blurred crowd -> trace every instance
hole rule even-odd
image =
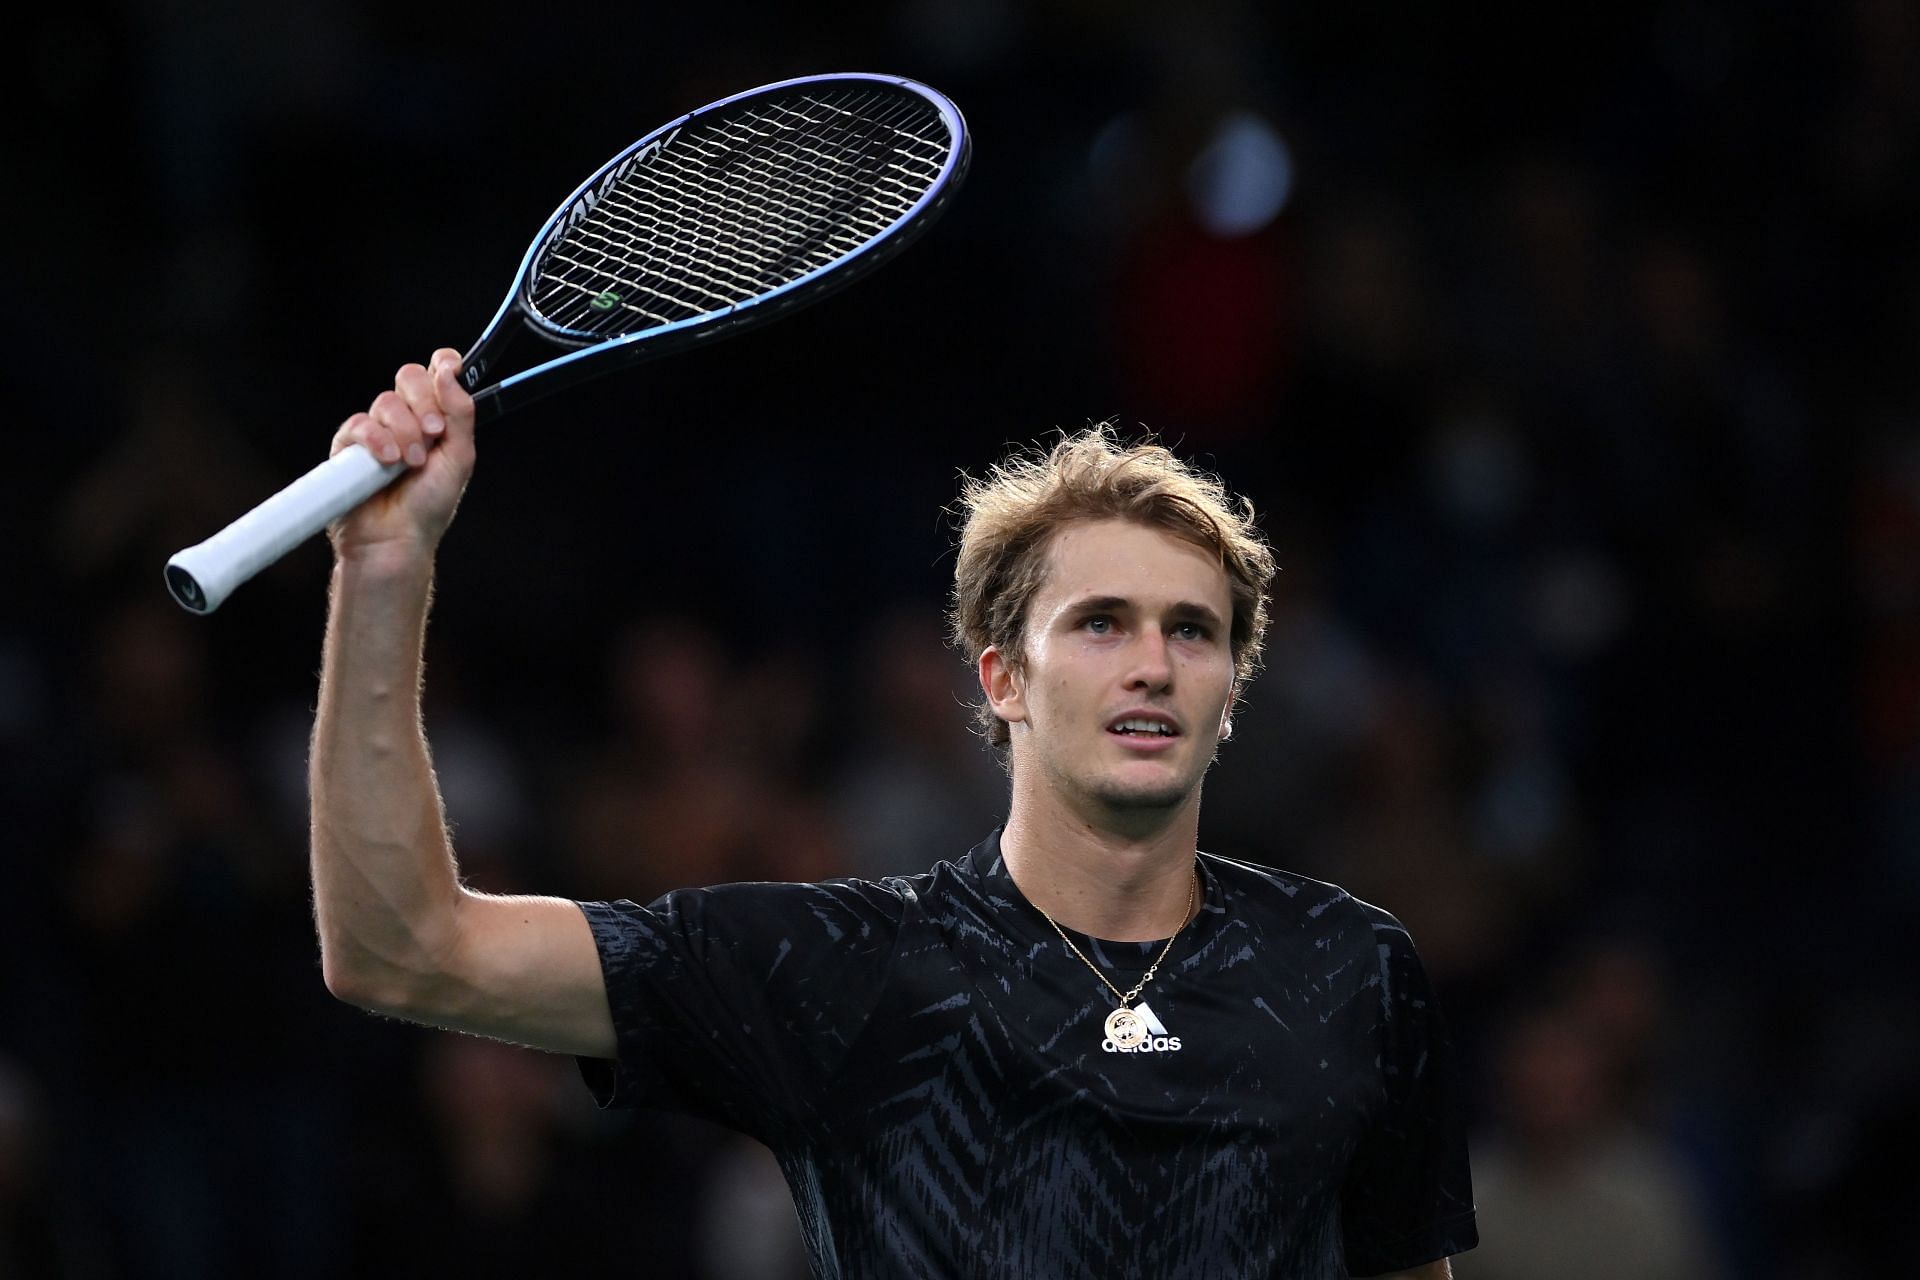
[[[976,130],[976,171],[949,219],[884,274],[780,326],[587,389],[500,425],[445,549],[428,659],[427,722],[464,872],[475,888],[645,900],[681,884],[914,872],[977,843],[1004,812],[1005,778],[968,730],[969,672],[940,641],[956,472],[1090,418],[1151,429],[1255,499],[1283,566],[1267,660],[1205,792],[1203,846],[1337,882],[1402,916],[1437,979],[1471,1083],[1482,1248],[1455,1263],[1462,1278],[1839,1279],[1903,1268],[1893,1240],[1916,1198],[1920,1016],[1909,944],[1920,905],[1920,11],[1900,0],[1645,0],[1592,11],[1497,5],[1467,12],[1310,5],[871,0],[827,14],[748,3],[729,15],[317,3],[282,9],[208,0],[16,16],[15,156],[4,292],[13,427],[0,501],[13,578],[0,627],[0,1276],[511,1275],[610,1268],[703,1280],[803,1274],[787,1193],[763,1150],[714,1128],[644,1112],[598,1113],[565,1060],[376,1020],[331,1002],[320,981],[305,880],[305,768],[327,553],[308,546],[201,620],[165,600],[159,565],[319,457],[331,429],[408,361],[477,333],[537,222],[590,166],[643,130],[725,92],[811,70],[898,70],[952,93]]]

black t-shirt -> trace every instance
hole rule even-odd
[[[1201,854],[1204,905],[1135,1003],[1152,1037],[1142,1050],[1116,1052],[1102,1025],[1117,1002],[1010,880],[995,835],[965,857],[912,877],[810,884],[743,884],[673,892],[645,909],[630,902],[582,904],[599,947],[619,1044],[619,1061],[581,1063],[601,1103],[678,1109],[735,1127],[770,1146],[788,1176],[816,1274],[825,1277],[1271,1277],[1324,1280],[1407,1269],[1476,1244],[1461,1108],[1449,1085],[1449,1043],[1425,973],[1406,932],[1392,916],[1323,882]],[[1145,971],[1162,945],[1071,937],[1124,993]]]

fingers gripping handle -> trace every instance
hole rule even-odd
[[[381,489],[406,469],[403,463],[382,464],[363,446],[356,443],[311,470],[209,539],[175,554],[167,563],[165,574],[168,590],[183,608],[202,615],[214,611],[232,591]]]

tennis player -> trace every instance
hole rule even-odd
[[[738,1128],[774,1151],[791,1185],[815,1274],[827,1277],[1447,1277],[1449,1256],[1477,1242],[1462,1122],[1442,1019],[1413,944],[1394,917],[1329,885],[1196,851],[1201,784],[1260,651],[1272,558],[1243,505],[1162,448],[1121,446],[1097,430],[1006,461],[969,485],[955,582],[954,633],[978,671],[983,719],[1011,766],[1011,805],[1003,825],[980,844],[902,879],[679,889],[650,905],[478,894],[461,887],[421,725],[422,644],[436,551],[475,464],[472,409],[445,349],[341,426],[334,448],[356,441],[411,471],[331,529],[336,559],[312,764],[312,855],[325,981],[338,997],[383,1014],[575,1055],[601,1103],[678,1110]]]

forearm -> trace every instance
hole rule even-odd
[[[358,1004],[400,1013],[451,963],[461,891],[421,721],[422,649],[433,573],[429,555],[343,557],[335,566],[310,769],[311,849],[316,918],[327,985],[337,995]]]

